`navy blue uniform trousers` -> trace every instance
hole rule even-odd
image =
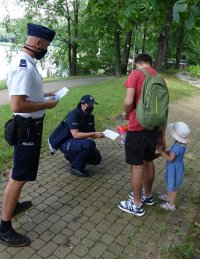
[[[98,165],[101,161],[101,155],[99,151],[96,147],[96,143],[91,139],[78,139],[72,138],[63,143],[60,147],[61,152],[62,152],[68,157],[71,164],[72,168],[77,169],[83,171],[86,165],[87,164]]]

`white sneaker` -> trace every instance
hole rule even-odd
[[[148,196],[144,196],[142,192],[142,194],[141,201],[147,205],[151,206],[152,205],[155,203],[154,199],[152,195],[147,197]],[[134,199],[134,193],[133,192],[129,192],[128,195],[128,196],[130,199]]]
[[[133,214],[137,216],[142,216],[146,213],[145,212],[142,204],[140,207],[138,207],[134,204],[133,200],[126,200],[128,201],[123,201],[119,202],[118,207],[122,210],[131,214]]]
[[[48,145],[51,155],[54,155],[55,154],[57,150],[52,147],[50,143],[49,138],[48,139]]]

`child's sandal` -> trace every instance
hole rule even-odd
[[[160,208],[164,209],[168,211],[175,211],[176,209],[175,204],[174,206],[170,206],[168,202],[160,204]]]
[[[157,197],[161,200],[166,201],[168,202],[169,200],[167,196],[167,194],[162,194]]]

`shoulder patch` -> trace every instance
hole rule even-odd
[[[21,59],[20,62],[19,67],[22,67],[27,68],[27,63],[25,59]]]

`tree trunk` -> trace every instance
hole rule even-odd
[[[71,30],[70,19],[68,16],[67,23],[68,23],[67,26],[67,31],[68,37],[67,41],[68,51],[68,59],[69,71],[69,75],[73,74],[72,73],[72,64],[71,49]]]
[[[121,60],[120,45],[120,32],[117,30],[115,30],[114,35],[115,52],[115,75],[116,77],[120,77],[121,75]]]
[[[145,20],[144,26],[143,39],[142,52],[143,53],[145,53],[145,45],[146,41],[147,27],[147,23]]]
[[[165,67],[166,51],[167,53],[168,42],[169,32],[173,17],[173,12],[171,7],[168,12],[168,13],[167,17],[166,22],[160,34],[159,41],[159,46],[157,58],[155,64],[155,69],[159,72],[160,72],[164,71]]]
[[[123,57],[122,70],[122,74],[125,74],[126,76],[127,72],[128,62],[130,53],[131,41],[132,34],[132,30],[131,30],[127,32],[125,38],[124,48]]]
[[[79,4],[79,0],[75,0],[73,3],[74,13],[74,33],[73,37],[74,36],[72,47],[72,74],[70,75],[76,75],[77,73],[77,44],[78,28],[78,16]]]
[[[181,56],[184,44],[183,42],[184,38],[184,27],[182,26],[181,25],[178,29],[178,42],[176,50],[176,61],[175,68],[178,69],[180,68],[180,64]]]

